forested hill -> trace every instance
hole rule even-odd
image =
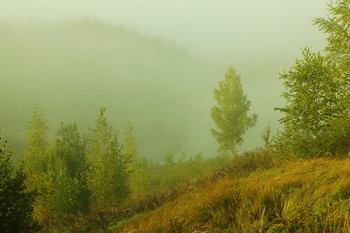
[[[213,65],[209,66],[189,57],[184,49],[177,47],[175,43],[144,35],[132,29],[109,25],[97,20],[82,19],[55,23],[16,23],[1,22],[0,27],[0,101],[1,109],[0,122],[6,136],[13,145],[17,153],[23,150],[23,142],[26,132],[26,126],[31,116],[35,103],[44,108],[49,122],[49,134],[53,135],[61,121],[68,122],[76,121],[83,132],[92,126],[101,106],[105,106],[112,122],[118,129],[123,129],[129,120],[134,124],[140,155],[152,158],[164,155],[166,151],[181,152],[187,149],[197,151],[215,151],[215,144],[209,132],[211,121],[208,113],[212,102],[212,88],[224,73]]]

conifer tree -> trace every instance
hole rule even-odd
[[[126,159],[127,163],[127,170],[129,177],[128,183],[130,190],[132,196],[138,196],[144,192],[148,185],[147,180],[147,160],[143,159],[137,157],[137,150],[135,138],[133,134],[133,127],[130,121],[125,130],[123,143],[122,152]]]
[[[18,171],[15,171],[12,161],[13,153],[6,148],[6,142],[2,145],[2,140],[0,136],[0,232],[16,233],[19,232],[34,232],[37,226],[32,217],[34,197],[34,192],[28,192],[25,183],[25,175],[22,170],[22,165]]]
[[[78,130],[78,127],[76,123],[70,124],[62,124],[57,133],[58,138],[56,139],[55,152],[57,156],[62,162],[68,173],[69,178],[74,185],[74,190],[70,191],[72,195],[70,196],[72,208],[73,206],[75,210],[79,210],[83,211],[86,210],[89,205],[89,192],[86,186],[86,171],[85,173],[86,165],[86,140],[82,138]]]
[[[69,173],[71,177],[75,177],[79,175],[79,174],[84,168],[85,163],[85,159],[86,142],[82,138],[78,130],[77,123],[67,124],[62,123],[57,133],[57,138],[56,142],[57,148],[61,158],[64,160],[68,168]]]
[[[105,116],[105,108],[101,108],[99,116],[96,121],[95,129],[92,129],[92,134],[89,141],[89,148],[90,150],[87,156],[88,169],[87,176],[87,186],[91,193],[92,208],[102,209],[111,206],[117,206],[126,198],[129,193],[128,183],[128,174],[126,170],[127,161],[124,155],[122,154],[118,138],[118,134],[108,122]]]
[[[124,137],[123,144],[122,152],[124,155],[126,159],[128,164],[127,167],[129,172],[131,172],[133,170],[136,163],[136,159],[137,151],[136,142],[133,133],[133,127],[130,121],[128,124],[124,133]]]
[[[45,184],[44,174],[47,168],[47,161],[46,152],[48,144],[47,137],[47,131],[48,127],[47,122],[45,118],[43,109],[39,109],[39,107],[35,106],[32,117],[31,121],[28,126],[28,133],[26,139],[27,148],[24,153],[23,161],[24,171],[27,177],[26,181],[26,185],[29,191],[35,191],[37,194],[35,199],[33,215],[34,219],[41,224],[46,220],[46,216],[48,216],[47,211],[50,208],[44,200],[45,198],[43,191]]]
[[[256,115],[248,116],[248,114],[250,103],[243,91],[240,78],[232,66],[228,68],[224,81],[219,82],[219,87],[214,90],[214,96],[217,104],[211,109],[211,116],[218,128],[210,130],[220,145],[219,151],[228,152],[233,156],[236,152],[236,147],[243,142],[243,135],[247,129],[255,125],[257,117]]]
[[[39,183],[40,178],[40,174],[45,168],[45,151],[48,144],[47,139],[47,131],[48,127],[47,122],[45,118],[43,110],[36,106],[35,106],[32,117],[31,121],[28,126],[28,133],[26,139],[27,148],[24,154],[24,171],[27,176],[27,186],[30,190],[34,190]]]

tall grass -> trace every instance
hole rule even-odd
[[[118,232],[150,232],[154,233],[161,232],[350,232],[350,159],[325,158],[291,161],[284,163],[279,163],[272,154],[266,151],[249,153],[237,159],[213,175],[206,178],[206,185],[196,188],[191,192],[182,195],[173,201],[166,203],[161,207],[147,215],[142,216],[118,229]]]

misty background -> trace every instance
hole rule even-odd
[[[2,133],[20,154],[23,150],[27,124],[30,120],[35,103],[44,108],[50,126],[49,135],[54,136],[60,122],[77,122],[82,133],[88,133],[87,127],[92,128],[101,106],[106,106],[108,119],[122,133],[128,121],[132,121],[140,155],[158,161],[168,150],[178,154],[185,150],[189,153],[203,151],[205,157],[216,155],[217,144],[209,131],[214,125],[210,117],[210,110],[214,103],[213,90],[224,77],[227,67],[232,64],[241,76],[244,90],[252,104],[251,113],[258,113],[258,124],[247,132],[242,150],[252,149],[261,145],[260,133],[269,123],[273,129],[278,128],[279,113],[274,112],[273,108],[284,104],[280,94],[284,91],[277,74],[289,68],[300,54],[301,47],[310,46],[316,52],[325,46],[324,36],[312,23],[312,18],[325,16],[326,1],[312,0],[283,1],[279,0],[258,0],[244,1],[180,0],[176,1],[152,0],[147,1],[135,0],[102,1],[92,0],[57,1],[37,0],[30,1],[0,0],[0,127],[4,129]]]

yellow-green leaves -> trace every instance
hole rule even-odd
[[[236,151],[236,146],[241,144],[243,141],[243,135],[248,128],[255,125],[257,117],[255,114],[249,117],[248,114],[250,102],[244,94],[241,84],[240,77],[235,71],[233,67],[229,67],[225,76],[224,81],[220,82],[218,88],[214,90],[214,97],[217,103],[211,110],[211,116],[215,123],[216,123],[217,129],[210,130],[220,145],[219,150],[223,152],[228,152],[233,155]]]
[[[99,116],[96,121],[95,129],[92,129],[92,134],[89,141],[89,152],[87,158],[88,167],[87,178],[87,186],[91,193],[92,207],[99,209],[111,206],[117,206],[129,193],[129,188],[127,183],[128,179],[128,174],[126,170],[127,161],[121,150],[117,132],[108,122],[105,116],[105,109],[101,108]]]
[[[321,31],[327,34],[327,39],[328,43],[325,50],[325,54],[313,53],[308,49],[303,49],[303,59],[297,60],[295,65],[290,70],[281,75],[286,90],[282,95],[285,99],[287,103],[286,107],[276,109],[285,113],[285,115],[280,121],[285,125],[285,130],[280,136],[278,141],[279,147],[283,148],[285,154],[287,149],[291,153],[301,156],[312,156],[321,155],[330,152],[333,154],[346,154],[350,148],[350,55],[350,0],[337,0],[332,2],[328,6],[329,15],[325,18],[317,18],[314,21]]]

